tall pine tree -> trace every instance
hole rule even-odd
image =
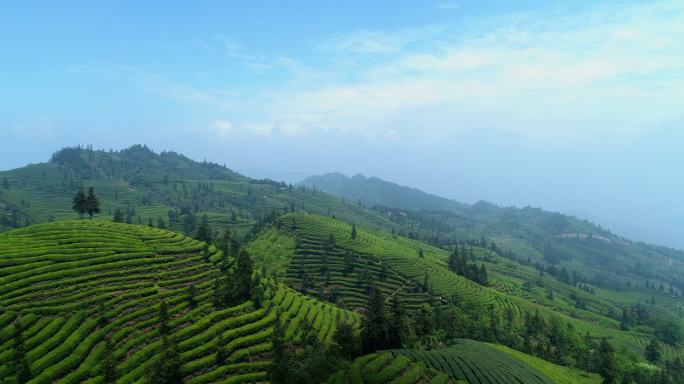
[[[100,202],[94,192],[94,188],[89,186],[88,193],[86,198],[85,207],[86,212],[88,213],[91,220],[92,220],[94,214],[100,213]]]
[[[87,211],[87,198],[84,192],[83,187],[79,187],[79,189],[73,199],[72,208],[75,212],[79,214],[80,219],[82,219]]]

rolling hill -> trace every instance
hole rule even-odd
[[[0,373],[9,374],[17,339],[23,342],[33,382],[104,382],[104,361],[112,361],[121,383],[141,382],[160,356],[175,348],[182,362],[180,370],[186,383],[264,381],[274,352],[271,339],[278,323],[288,341],[303,341],[302,325],[311,327],[322,344],[328,346],[339,321],[358,329],[375,291],[381,293],[387,306],[401,303],[407,322],[416,326],[424,315],[435,328],[424,332],[410,329],[400,349],[361,357],[348,369],[330,379],[337,383],[363,376],[371,382],[486,380],[477,372],[491,361],[502,361],[497,378],[514,371],[535,372],[542,382],[563,382],[561,376],[575,373],[592,382],[593,378],[550,363],[595,369],[589,362],[602,340],[609,340],[624,355],[642,362],[645,348],[657,338],[664,360],[681,357],[684,308],[681,302],[684,262],[682,252],[627,240],[585,221],[539,209],[500,207],[483,201],[470,206],[377,179],[356,176],[348,196],[333,196],[317,183],[344,184],[347,179],[337,175],[315,178],[300,186],[248,178],[217,164],[193,161],[173,152],[155,153],[141,145],[118,151],[98,151],[87,148],[66,148],[55,153],[50,161],[0,173],[0,232],[0,267]],[[252,255],[264,292],[259,299],[228,308],[214,308],[215,279],[222,273],[220,239],[228,228]],[[72,221],[71,199],[80,186],[94,187],[104,210],[91,221]],[[427,350],[459,360],[464,350],[481,353],[471,371],[436,366]],[[483,282],[453,264],[455,259],[486,274]],[[161,335],[159,325],[163,302],[171,331]],[[211,229],[207,243],[191,239],[201,226]],[[126,223],[112,223],[116,210],[124,213]],[[467,337],[492,344],[458,341]]]
[[[348,177],[340,173],[331,173],[323,175],[310,176],[298,184],[309,187],[314,187],[330,194],[344,198],[351,201],[358,202],[370,207],[375,206],[381,206],[401,208],[411,210],[432,210],[458,213],[467,209],[468,205],[421,191],[421,190],[385,181],[376,177],[367,177],[362,174],[358,174],[352,177]]]
[[[195,162],[182,155],[172,152],[155,153],[141,144],[119,151],[103,151],[77,147],[58,150],[50,161],[0,173],[0,231],[29,224],[76,218],[71,210],[71,200],[79,186],[94,187],[102,203],[104,209],[100,218],[111,218],[117,209],[124,210],[127,223],[159,225],[193,235],[205,214],[216,232],[228,227],[244,239],[263,217],[274,212],[286,212],[293,209],[309,211],[326,215],[331,215],[369,227],[389,226],[389,220],[382,216],[324,193],[288,185],[270,180],[256,180],[240,175],[221,165],[205,162]]]
[[[576,280],[609,290],[623,293],[637,287],[641,288],[632,293],[643,302],[645,296],[652,294],[662,296],[655,287],[672,294],[680,294],[684,289],[684,252],[659,246],[630,241],[605,229],[574,217],[530,207],[520,208],[499,206],[483,201],[470,206],[375,178],[368,178],[358,175],[350,178],[340,174],[327,174],[308,178],[302,184],[349,200],[360,201],[392,220],[400,234],[425,240],[438,245],[452,245],[456,240],[475,242],[493,242],[501,254],[516,261],[548,267],[554,267],[552,271],[565,268],[567,272],[576,276]]]
[[[103,383],[107,361],[113,362],[118,384],[140,382],[172,342],[181,362],[180,373],[186,383],[229,382],[233,383],[261,381],[266,378],[270,357],[274,324],[279,321],[287,339],[297,339],[307,328],[313,330],[322,343],[329,343],[337,323],[344,322],[355,325],[360,321],[356,314],[322,303],[272,281],[263,280],[264,292],[261,302],[247,301],[233,307],[217,308],[212,304],[213,284],[221,269],[213,264],[222,257],[216,248],[174,232],[143,226],[91,221],[70,221],[36,225],[0,234],[0,377],[12,377],[12,357],[20,343],[32,377],[28,383]],[[216,360],[219,353],[225,357],[223,361]]]

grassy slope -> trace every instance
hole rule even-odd
[[[324,193],[294,188],[270,181],[249,179],[217,164],[195,162],[181,155],[171,152],[157,154],[142,146],[136,146],[117,152],[93,151],[82,149],[70,149],[55,157],[51,162],[38,164],[0,173],[0,213],[9,218],[13,209],[18,212],[18,225],[76,218],[71,209],[71,200],[79,185],[93,186],[102,201],[102,214],[95,218],[109,220],[117,208],[135,210],[132,223],[145,224],[151,219],[155,225],[160,218],[169,224],[168,210],[187,208],[197,216],[197,224],[186,234],[193,234],[201,216],[206,213],[215,231],[227,227],[244,236],[260,217],[273,211],[281,212],[289,210],[293,205],[296,209],[331,215],[369,227],[389,227],[389,220],[360,206],[344,202],[340,199]],[[173,229],[181,231],[188,229],[185,223],[188,215],[182,215],[171,225]],[[0,219],[0,231],[8,229]]]
[[[429,368],[422,362],[415,362],[404,356],[396,356],[388,352],[380,352],[359,357],[355,360],[349,368],[336,373],[329,378],[327,384],[343,384],[350,383],[357,384],[416,383],[453,384],[454,382],[445,374],[436,370]]]
[[[211,286],[219,270],[208,260],[218,258],[217,249],[177,233],[141,226],[106,222],[72,221],[37,225],[0,234],[0,377],[10,375],[9,365],[16,321],[23,323],[23,337],[27,352],[26,356],[34,376],[30,383],[48,383],[59,379],[62,383],[101,382],[105,337],[111,337],[120,383],[131,383],[142,379],[160,350],[161,336],[157,326],[160,301],[165,300],[169,308],[169,336],[178,343],[183,375],[188,383],[203,383],[229,378],[235,382],[250,382],[264,379],[269,362],[270,340],[273,324],[281,320],[287,338],[296,339],[302,334],[301,324],[315,331],[322,341],[329,342],[337,323],[341,321],[358,324],[358,316],[302,295],[282,285],[266,281],[265,299],[260,306],[248,301],[236,307],[218,310],[211,305]],[[216,364],[215,357],[217,348],[223,348],[227,357],[225,364]],[[196,288],[195,306],[187,298],[189,284]],[[219,346],[219,333],[225,343]]]
[[[535,368],[553,380],[558,384],[601,384],[602,378],[598,375],[561,366],[550,363],[544,360],[512,349],[502,345],[494,344],[489,344],[494,348],[496,348],[529,365]]]
[[[596,312],[573,310],[564,311],[562,304],[550,305],[536,302],[535,296],[518,295],[514,292],[507,292],[504,288],[508,285],[518,284],[501,274],[494,273],[493,287],[484,287],[451,272],[446,268],[447,251],[413,240],[379,231],[357,228],[358,234],[357,239],[351,239],[351,226],[343,222],[327,217],[297,213],[291,213],[280,218],[283,230],[293,232],[298,236],[311,236],[323,239],[333,235],[337,247],[362,255],[371,255],[379,262],[385,263],[390,269],[417,284],[421,284],[427,271],[429,283],[437,294],[447,300],[456,294],[461,301],[481,308],[490,304],[504,311],[508,309],[517,314],[538,312],[547,317],[556,316],[570,323],[580,332],[588,332],[597,337],[610,337],[619,347],[624,347],[640,356],[643,348],[651,338],[648,334],[635,332],[624,332],[619,330],[615,321]],[[665,352],[669,357],[680,352],[668,346]],[[424,258],[417,258],[418,250],[423,250]],[[503,280],[503,284],[497,283],[497,279]]]
[[[456,380],[465,380],[471,384],[492,384],[501,382],[512,383],[518,382],[528,384],[551,384],[556,383],[549,376],[515,356],[500,351],[489,344],[470,340],[459,340],[457,343],[447,348],[424,351],[402,349],[390,351],[396,356],[408,356],[412,361],[422,362],[434,369],[440,370]],[[551,370],[557,366],[547,363]]]
[[[674,281],[684,290],[684,253],[661,247],[627,241],[604,229],[579,219],[534,208],[503,208],[484,202],[469,206],[375,178],[354,177],[349,179],[337,173],[308,178],[305,184],[338,196],[361,201],[367,204],[396,208],[392,217],[406,226],[444,236],[456,236],[462,239],[479,239],[482,235],[495,241],[500,248],[512,250],[520,256],[541,262],[546,261],[544,255],[551,247],[559,260],[553,260],[588,278],[603,282],[640,285],[647,279],[658,284]],[[406,212],[398,214],[399,210],[418,211],[422,208],[423,212]],[[583,238],[589,234],[593,234],[593,240]],[[579,238],[570,234],[579,234]]]

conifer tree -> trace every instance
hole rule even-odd
[[[235,288],[238,293],[240,300],[244,301],[249,299],[253,288],[253,281],[252,277],[253,271],[253,265],[251,257],[246,249],[244,249],[239,252],[236,262],[235,280],[236,284]]]
[[[190,307],[190,308],[194,308],[197,304],[196,299],[197,291],[194,285],[190,284],[187,289],[186,294],[187,300]]]
[[[121,208],[117,208],[114,214],[113,221],[115,222],[124,223],[125,221],[125,214],[123,210]]]
[[[656,364],[660,362],[662,358],[662,351],[659,343],[654,337],[650,342],[645,349],[645,358],[650,362]]]
[[[87,211],[87,198],[84,192],[83,187],[79,187],[79,189],[73,199],[72,208],[75,212],[79,214],[80,219],[82,219]]]
[[[168,306],[166,302],[162,300],[159,306],[159,330],[160,334],[164,335],[168,334],[169,329],[168,328],[168,319],[169,321],[168,312]]]
[[[388,320],[384,305],[384,299],[381,292],[375,286],[371,286],[368,304],[368,310],[362,319],[361,330],[362,349],[364,353],[371,353],[378,350],[388,348],[390,345],[388,336]]]
[[[605,338],[601,343],[596,353],[597,355],[595,359],[597,366],[597,371],[603,378],[603,384],[613,384],[618,382],[619,369],[616,361],[614,348],[611,346]]]
[[[100,202],[94,192],[94,188],[89,186],[88,193],[86,198],[85,207],[86,212],[88,213],[91,220],[92,220],[94,214],[100,213],[101,209],[100,206]]]
[[[390,305],[389,322],[389,343],[392,348],[400,348],[406,336],[408,328],[405,309],[403,305],[399,300],[397,294],[393,294]]]
[[[152,366],[148,373],[146,382],[149,384],[182,384],[182,375],[180,371],[181,364],[177,346],[174,340],[164,336],[162,342],[162,351],[157,361]]]
[[[23,384],[29,381],[32,377],[31,370],[25,355],[25,348],[23,338],[24,329],[21,323],[21,319],[16,319],[15,324],[14,345],[12,359],[12,367],[18,384]]]
[[[355,224],[352,224],[351,235],[351,239],[356,239],[357,235],[357,230]]]
[[[339,321],[336,329],[333,335],[331,349],[332,352],[342,358],[348,360],[353,360],[360,352],[360,341],[358,336],[355,332],[353,326],[347,322],[343,321]]]
[[[488,274],[486,268],[484,264],[482,264],[480,268],[479,275],[479,280],[478,282],[482,285],[488,285]]]
[[[205,214],[202,219],[200,226],[199,226],[196,234],[195,237],[197,240],[207,242],[205,243],[210,243],[212,239],[211,234],[211,230],[208,222],[208,218],[206,214]]]

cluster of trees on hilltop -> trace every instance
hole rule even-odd
[[[93,187],[89,187],[87,196],[84,192],[83,187],[80,187],[79,190],[73,199],[73,204],[72,209],[79,214],[82,220],[87,213],[92,221],[93,216],[101,211],[99,198],[95,194]]]
[[[465,246],[456,246],[450,255],[449,254],[448,263],[449,269],[457,274],[465,277],[482,285],[488,285],[488,274],[484,264],[482,264],[479,267],[475,261],[475,256],[472,248],[466,250]]]

